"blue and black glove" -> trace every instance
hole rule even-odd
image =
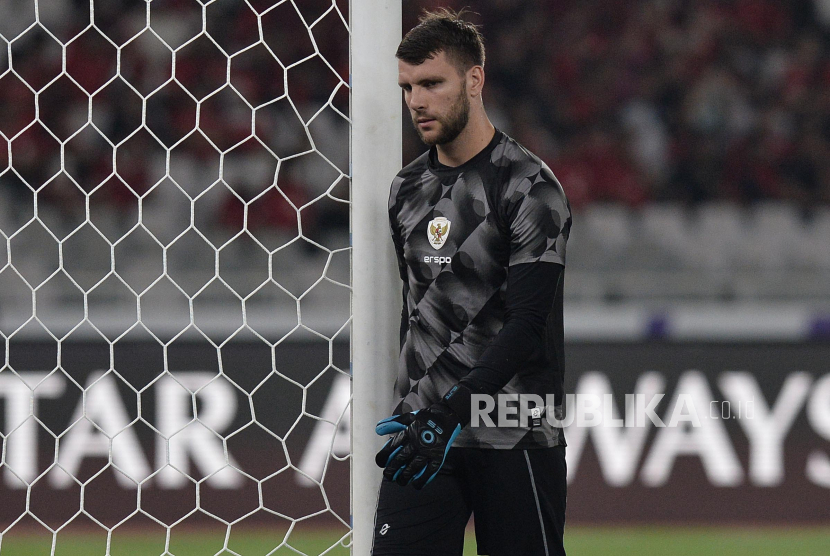
[[[441,401],[424,409],[383,419],[376,425],[376,433],[380,435],[395,434],[376,455],[376,464],[384,469],[384,478],[405,486],[409,484],[420,490],[437,475],[444,463],[449,449],[463,427],[465,415],[469,421],[469,410],[465,411],[469,405],[469,390],[459,385],[453,387]],[[458,406],[459,412],[455,411],[453,406]]]

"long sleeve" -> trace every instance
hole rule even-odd
[[[510,267],[508,277],[505,324],[502,329],[490,343],[477,363],[460,382],[474,392],[492,395],[502,388],[521,370],[530,362],[544,356],[546,348],[546,334],[547,322],[557,296],[557,290],[561,287],[564,268],[556,263],[537,262],[521,264]]]
[[[570,210],[559,183],[547,167],[542,166],[540,173],[530,179],[512,180],[506,188],[502,214],[510,229],[510,263],[508,268],[505,319],[501,330],[491,341],[472,369],[458,384],[461,388],[448,391],[443,398],[466,424],[469,419],[471,409],[469,396],[475,393],[493,395],[501,389],[518,373],[542,361],[556,367],[561,374],[564,366],[562,337],[551,337],[553,331],[549,329],[549,318],[553,312],[556,318],[550,325],[561,333],[562,295],[566,244],[571,225]],[[554,354],[548,352],[552,344]]]
[[[409,320],[407,306],[407,287],[408,286],[404,285],[402,293],[402,305],[400,327],[400,349],[402,349],[404,344],[409,325]]]
[[[394,219],[392,211],[390,209],[390,227],[391,235],[396,255],[399,273],[403,283],[402,292],[402,305],[400,327],[400,347],[403,347],[409,324],[409,319],[407,301],[409,289],[402,240]]]
[[[493,395],[501,389],[518,373],[549,355],[557,359],[551,363],[562,369],[563,363],[561,338],[554,342],[554,354],[547,354],[550,325],[561,330],[561,322],[550,323],[552,313],[561,316],[561,308],[564,267],[558,263],[534,262],[511,266],[508,271],[506,310],[506,317],[502,329],[491,341],[474,367],[458,384],[464,388],[451,390],[444,398],[464,423],[469,422],[471,411],[470,394]]]

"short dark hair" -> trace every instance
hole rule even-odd
[[[458,12],[445,8],[440,8],[434,11],[424,10],[418,24],[405,35],[396,52],[396,58],[412,65],[419,65],[443,51],[457,67],[461,73],[476,65],[485,66],[485,50],[482,36],[479,27],[461,18],[466,14],[465,9]]]

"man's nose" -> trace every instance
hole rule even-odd
[[[413,88],[409,96],[409,109],[417,111],[422,111],[426,108],[424,96],[420,94],[420,92],[417,88]]]

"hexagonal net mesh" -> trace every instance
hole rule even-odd
[[[349,34],[347,0],[6,0],[0,4],[0,334],[3,356],[0,380],[2,459],[0,463],[0,554],[9,554],[24,536],[43,540],[45,553],[59,554],[64,540],[83,534],[87,554],[133,554],[128,539],[137,535],[157,543],[142,554],[176,554],[177,531],[210,531],[218,541],[205,554],[240,554],[250,527],[266,532],[269,553],[296,553],[297,530],[324,527],[333,541],[323,551],[343,551],[349,540],[348,474],[349,330]]]

